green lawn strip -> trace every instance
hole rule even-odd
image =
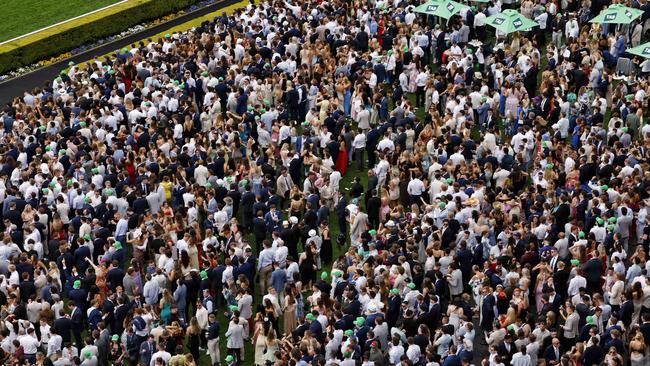
[[[0,16],[0,42],[20,36],[40,29],[84,14],[118,2],[121,0],[95,0],[91,1],[83,0],[67,0],[63,1],[45,0],[10,0],[3,4],[3,10]]]

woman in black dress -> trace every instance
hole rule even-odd
[[[186,331],[188,339],[188,347],[190,352],[196,361],[198,360],[200,355],[199,356],[200,338],[201,330],[198,321],[196,317],[192,317],[190,324]]]
[[[320,255],[322,263],[327,264],[331,264],[333,254],[333,250],[328,223],[324,221],[320,225],[320,231],[322,239],[321,250]]]
[[[305,248],[305,252],[300,255],[299,262],[300,273],[304,280],[303,288],[310,289],[312,285],[316,280],[316,259],[315,261],[316,253],[315,254],[316,249],[314,244],[310,244]]]

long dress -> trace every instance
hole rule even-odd
[[[335,166],[336,166],[336,170],[340,172],[342,176],[346,174],[347,166],[347,152],[343,143],[340,150],[339,148],[339,150]]]
[[[283,324],[283,328],[284,334],[291,334],[295,329],[297,325],[296,316],[296,304],[294,299],[294,304],[287,304],[284,310]],[[285,303],[289,302],[289,296],[285,296]]]
[[[315,264],[315,260],[313,254],[308,250],[306,253],[306,258],[299,267],[300,269],[301,277],[305,283],[306,282],[315,283],[316,279]]]
[[[266,363],[265,357],[266,341],[266,336],[260,333],[257,337],[255,344],[255,365],[265,365]]]
[[[332,245],[331,238],[326,238],[328,239],[323,239],[321,246],[320,256],[323,263],[328,263],[328,264],[332,261],[333,255],[333,249]]]

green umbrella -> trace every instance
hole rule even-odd
[[[603,11],[598,15],[589,21],[592,23],[625,24],[629,24],[634,20],[642,15],[644,11],[642,10],[632,8],[619,4],[613,4]]]
[[[650,42],[648,42],[633,48],[626,50],[628,53],[646,58],[650,58]]]
[[[468,7],[468,6],[457,2],[452,0],[431,0],[426,3],[419,6],[414,9],[415,12],[436,16],[446,19],[450,19],[454,15],[464,8]]]
[[[538,25],[538,23],[527,18],[515,10],[511,9],[507,9],[502,12],[491,16],[486,19],[486,23],[503,33],[508,34],[515,32],[527,30]]]

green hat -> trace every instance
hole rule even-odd
[[[203,280],[207,279],[208,277],[207,271],[203,270],[200,273],[200,278]]]
[[[206,185],[207,188],[211,188],[212,186],[213,185],[209,182],[207,182]]]
[[[507,326],[507,330],[510,331],[514,331],[515,329],[514,324],[510,324]]]
[[[92,354],[91,351],[85,351],[83,354],[83,355],[85,359],[89,359],[92,358]]]
[[[86,234],[83,236],[84,240],[89,241],[91,240],[91,236],[90,234]]]
[[[439,202],[438,204],[439,208],[444,209],[446,207],[446,203],[444,202]]]
[[[115,70],[111,69],[106,72],[110,75],[111,75],[115,74]]]
[[[377,234],[377,231],[374,229],[370,229],[368,233],[373,236]]]
[[[115,334],[112,336],[112,341],[117,342],[119,339],[119,335]]]
[[[68,64],[68,66],[73,66],[75,64],[74,61],[69,61]]]
[[[264,98],[263,103],[268,106],[269,104],[270,106],[270,101],[269,99],[265,99]]]
[[[81,286],[81,281],[79,280],[75,280],[73,284],[73,288],[75,289],[79,289]]]
[[[543,149],[544,148],[547,148],[548,146],[547,142],[545,141],[543,141],[541,145]],[[547,164],[547,169],[552,169],[552,165],[551,167],[548,166],[553,164]]]
[[[46,126],[39,126],[39,128],[41,131],[45,131],[46,130]]]
[[[301,124],[304,126],[307,126],[311,123],[309,121],[305,121]]]
[[[398,295],[399,294],[399,290],[397,288],[393,288],[390,290],[390,294]]]
[[[73,185],[73,183],[72,179],[68,179],[66,182],[66,186],[68,186],[68,187]]]
[[[248,111],[253,111],[254,109],[255,108],[251,105],[248,105],[247,108]]]
[[[331,274],[333,277],[337,277],[342,276],[343,273],[339,270],[333,270],[332,269]]]
[[[577,99],[577,95],[574,93],[569,93],[567,96],[567,101],[571,102],[575,102]]]
[[[261,108],[260,111],[260,113],[265,113],[266,111],[266,109],[265,108]]]
[[[164,37],[167,38],[171,38],[171,34],[168,33],[167,35],[166,33]]]
[[[344,334],[349,337],[353,336],[354,333],[353,330],[349,329],[345,331]]]
[[[106,188],[105,191],[106,195],[110,196],[114,194],[114,190],[111,188]]]
[[[573,265],[578,266],[580,263],[578,259],[571,259],[570,263]]]
[[[485,102],[489,99],[488,98],[484,96],[480,98],[481,102]]]
[[[227,355],[225,359],[226,362],[230,363],[234,361],[234,357],[231,355]]]
[[[81,122],[78,124],[82,127],[87,127],[87,123],[82,121],[83,122]]]
[[[547,9],[542,5],[541,5],[537,8],[541,11],[545,11]]]
[[[408,288],[413,290],[413,289],[417,288],[416,287],[415,283],[411,282],[407,284],[407,286]]]
[[[603,185],[600,187],[602,191],[607,191],[609,189],[608,185]]]
[[[47,188],[42,188],[42,190],[41,190],[43,194],[45,194],[49,193],[49,189]]]
[[[248,185],[248,180],[246,179],[242,179],[239,183],[240,185],[245,186],[247,183]]]
[[[553,169],[554,165],[553,163],[549,163],[546,165],[546,169]],[[546,142],[542,143],[545,144],[546,144]]]
[[[121,51],[123,54],[128,52],[128,50],[125,46],[125,48],[122,48]]]
[[[66,70],[61,70],[60,73],[60,75],[66,75],[66,73],[67,75]]]
[[[556,16],[563,17],[562,13],[559,13],[559,11],[556,15]]]
[[[64,155],[62,154],[66,154],[66,149],[59,149],[59,154]]]
[[[446,184],[450,185],[451,184],[455,181],[454,180],[453,178],[448,178],[445,180]]]
[[[178,86],[180,83],[180,81],[178,80],[174,80],[173,83]]]
[[[45,147],[45,151],[51,151],[52,149],[53,148],[49,145]]]
[[[99,173],[99,169],[97,168],[92,168],[91,171],[93,174],[97,174]]]
[[[90,202],[90,199],[88,197],[84,197],[84,203],[86,203],[86,204]]]
[[[54,187],[56,186],[56,182],[53,180],[51,181],[50,181],[49,185],[50,187]]]
[[[228,307],[231,312],[233,312],[237,310],[238,310],[238,306],[236,305],[231,305]]]
[[[219,81],[223,81],[225,79],[223,77],[219,77],[218,79]]]
[[[361,317],[357,317],[355,321],[354,322],[355,325],[359,327],[363,326],[365,323],[365,318]]]
[[[408,46],[406,46],[403,48],[403,52],[408,52],[409,50]]]
[[[587,324],[593,325],[594,324],[594,320],[593,316],[590,315],[586,317],[586,320]]]
[[[61,77],[56,77],[55,80],[57,82],[61,82],[62,81]]]
[[[185,88],[185,83],[182,83],[178,86],[182,89]]]
[[[607,230],[611,232],[614,231],[615,227],[616,226],[612,224],[608,224],[610,225],[607,225]]]
[[[469,49],[466,50],[466,54],[469,55],[473,54],[473,53],[472,49],[467,48]]]
[[[256,121],[261,119],[260,116],[256,115],[254,118]]]
[[[321,273],[321,278],[322,280],[326,280],[328,276],[328,273],[325,271]]]
[[[615,217],[609,217],[608,220],[609,223],[615,223],[617,222],[617,218]]]
[[[604,220],[602,218],[598,217],[597,219],[596,217],[596,222],[598,225],[602,225],[604,224]]]
[[[633,99],[634,98],[634,94],[629,94],[625,96],[625,99],[629,101]]]
[[[147,102],[144,103],[144,105],[148,107],[152,106],[152,103],[147,101]]]
[[[209,72],[207,71],[203,71],[201,75],[205,77],[209,76]]]
[[[585,234],[584,231],[580,231],[578,236],[580,237],[578,238],[585,238]]]
[[[392,50],[388,50],[387,53],[388,56],[390,56],[394,53],[393,52]]]
[[[629,127],[623,127],[622,130],[624,133],[627,133],[629,129],[627,128]]]
[[[122,243],[119,241],[115,241],[113,245],[117,250],[122,249]]]
[[[316,320],[315,316],[311,313],[309,313],[306,315],[306,319],[311,321],[315,321]]]

